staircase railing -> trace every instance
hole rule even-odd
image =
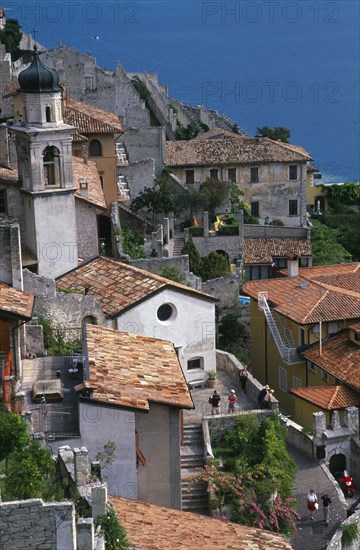
[[[267,300],[268,298],[268,292],[258,292],[258,305],[259,309],[263,311],[272,336],[276,345],[280,355],[286,363],[292,363],[299,362],[299,358],[296,348],[287,346],[284,341],[285,339],[282,333],[282,330],[278,320],[274,317],[271,310]]]

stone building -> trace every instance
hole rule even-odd
[[[276,141],[266,138],[244,136],[220,129],[216,129],[188,141],[167,142],[165,164],[171,168],[174,175],[186,186],[198,187],[209,179],[236,183],[243,192],[245,201],[251,205],[251,214],[258,218],[261,224],[268,224],[274,220],[279,220],[288,226],[306,226],[306,184],[307,164],[311,159],[310,155],[301,147]]]
[[[171,341],[177,349],[179,360],[187,381],[206,380],[206,371],[216,370],[215,315],[215,305],[217,301],[214,297],[187,286],[135,267],[106,258],[101,257],[82,264],[77,268],[57,279],[58,290],[66,291],[70,289],[74,292],[95,296],[103,312],[113,327],[120,331]]]

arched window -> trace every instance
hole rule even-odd
[[[60,186],[60,177],[59,150],[54,146],[49,146],[44,149],[43,154],[44,181],[46,186]]]
[[[91,141],[89,147],[89,155],[93,157],[100,156],[102,156],[102,148],[100,140],[94,139],[92,140]]]
[[[48,105],[45,109],[46,122],[51,122],[51,109]]]

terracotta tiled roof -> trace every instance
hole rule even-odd
[[[268,531],[219,520],[197,514],[176,510],[134,500],[110,496],[120,522],[124,527],[132,546],[146,550],[192,550],[202,548],[218,550],[291,550],[291,546],[282,535]]]
[[[311,164],[308,164],[307,167],[307,171],[310,172],[317,172],[320,170]]]
[[[66,274],[58,279],[58,286],[60,290],[74,289],[79,292],[84,292],[86,288],[90,288],[90,293],[96,296],[105,314],[111,317],[116,317],[141,301],[166,288],[192,295],[200,299],[216,301],[214,297],[157,275],[129,265],[107,258],[101,257],[88,262]]]
[[[274,310],[300,324],[305,324],[334,321],[342,319],[360,319],[360,263],[351,263],[349,264],[340,264],[336,266],[325,266],[299,269],[300,275],[296,277],[286,277],[277,279],[252,281],[245,283],[244,289],[253,299],[258,299],[258,292],[268,291],[268,299],[274,306]]]
[[[76,127],[79,133],[84,135],[89,134],[108,133],[106,134],[123,133],[124,129],[117,115],[103,110],[97,107],[71,99],[66,99],[63,117],[65,123]]]
[[[166,164],[170,166],[212,166],[234,164],[248,164],[266,162],[305,162],[311,159],[310,155],[301,147],[276,141],[266,138],[257,138],[235,134],[220,129],[209,132],[189,141],[166,141]]]
[[[75,196],[99,208],[106,209],[106,204],[98,171],[95,162],[89,160],[86,165],[82,158],[72,156],[73,172],[73,181],[77,189]],[[87,196],[85,196],[81,193],[80,186],[80,179],[85,179],[88,183]]]
[[[326,411],[331,411],[353,406],[360,406],[360,394],[347,386],[323,386],[295,388],[291,390],[292,394]]]
[[[290,253],[294,253],[300,256],[311,256],[312,253],[310,240],[306,239],[288,238],[252,238],[244,237],[244,259],[246,264],[272,263],[274,257],[285,257]]]
[[[4,283],[0,282],[0,315],[2,314],[6,316],[9,315],[9,316],[25,320],[31,320],[34,303],[34,297],[33,295],[14,288]]]
[[[357,333],[360,333],[360,323],[356,323],[356,324],[350,326],[349,328],[353,331]]]
[[[86,332],[86,339],[88,354],[90,379],[75,388],[79,391],[85,387],[93,389],[93,399],[111,404],[148,410],[150,402],[154,402],[177,407],[190,409],[194,408],[191,396],[179,363],[175,349],[172,343],[166,341],[133,334],[123,333],[98,326],[87,325]]]
[[[11,169],[3,167],[0,167],[0,182],[9,183],[18,182],[18,173],[17,169]]]
[[[320,356],[319,344],[314,344],[301,354],[307,359],[326,370],[335,377],[347,384],[360,391],[360,347],[349,340],[349,331],[345,330],[323,342],[321,355]]]

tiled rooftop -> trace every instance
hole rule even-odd
[[[282,535],[271,532],[229,522],[225,522],[197,514],[175,510],[151,504],[118,497],[110,497],[119,519],[126,531],[130,542],[134,547],[149,550],[192,550],[203,548],[214,550],[291,550],[291,546]]]
[[[347,407],[356,406],[360,406],[360,394],[347,386],[338,386],[321,386],[309,387],[293,388],[291,391],[292,394],[303,399],[308,402],[324,410],[329,411],[343,409]]]
[[[302,354],[304,358],[325,369],[334,376],[345,383],[360,391],[360,347],[349,340],[349,331],[345,330],[323,342],[321,355],[320,356],[319,344],[314,344]]]
[[[0,184],[2,180],[6,183],[10,183],[17,182],[18,180],[18,173],[17,169],[11,169],[3,167],[0,167]]]
[[[300,269],[298,277],[287,277],[276,279],[252,281],[245,283],[243,288],[253,299],[258,299],[258,292],[268,291],[268,301],[272,303],[275,311],[301,324],[305,324],[334,321],[342,319],[352,319],[356,320],[360,318],[360,263],[334,265]]]
[[[125,333],[93,325],[87,325],[87,334],[86,339],[88,354],[90,379],[76,387],[79,392],[84,388],[90,388],[94,390],[93,399],[103,402],[129,407],[148,410],[151,402],[159,403],[176,407],[192,409],[194,405],[177,357],[173,344],[163,340]]]
[[[247,164],[263,162],[305,162],[312,159],[302,147],[275,141],[267,138],[256,138],[237,134],[219,129],[215,129],[192,140],[186,141],[166,141],[166,164],[170,166],[212,166],[234,164]]]
[[[32,316],[34,301],[34,296],[28,293],[12,287],[4,283],[0,282],[0,312],[13,317],[25,320],[30,320]]]
[[[244,259],[246,264],[267,264],[272,262],[274,257],[285,257],[290,253],[294,253],[300,256],[311,256],[312,253],[310,240],[306,239],[288,238],[251,238],[245,237],[244,242]]]
[[[123,133],[124,129],[120,121],[118,116],[114,114],[94,106],[68,98],[65,101],[63,117],[65,123],[76,127],[81,135],[82,134],[107,133],[105,134]]]
[[[106,209],[106,205],[103,191],[101,185],[100,177],[95,163],[89,160],[85,164],[82,158],[72,156],[73,174],[73,181],[75,186],[77,186],[77,191],[75,192],[75,196],[80,198],[83,200],[100,208]],[[80,179],[84,179],[88,182],[87,196],[83,195],[80,190]]]
[[[352,325],[348,328],[351,328],[351,330],[357,333],[360,333],[360,323],[357,323]]]
[[[84,292],[86,288],[90,288],[89,293],[96,296],[105,314],[111,317],[115,317],[146,298],[166,288],[192,295],[200,299],[216,301],[214,297],[157,275],[129,265],[107,258],[99,257],[76,268],[58,279],[58,289],[65,291],[71,289],[80,292]]]

